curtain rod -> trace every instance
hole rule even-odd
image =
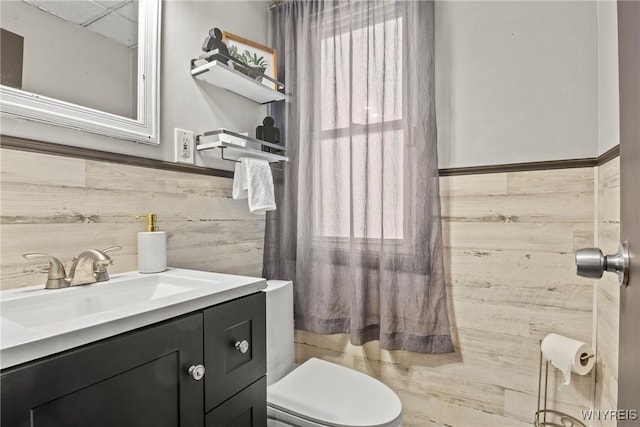
[[[296,0],[272,0],[270,6],[269,5],[269,10],[273,10],[285,4],[294,2]],[[360,0],[363,1],[367,1],[365,0]]]

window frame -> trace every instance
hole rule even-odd
[[[321,235],[312,230],[312,249],[320,259],[330,258],[332,264],[340,264],[349,259],[355,245],[357,253],[365,259],[359,261],[371,267],[380,267],[380,254],[377,249],[381,245],[392,247],[393,257],[396,261],[400,258],[413,259],[416,239],[414,224],[410,224],[411,215],[407,215],[411,208],[408,198],[404,196],[402,202],[403,227],[401,239],[397,239],[377,237],[354,237],[354,230],[350,229],[350,237]],[[407,127],[404,108],[401,118],[371,123],[356,123],[352,121],[345,127],[321,130],[313,143],[320,144],[333,138],[365,134],[373,132],[402,131],[403,135],[403,166],[402,170],[403,194],[407,194],[408,174],[406,166],[412,144],[407,144],[407,137],[410,131]],[[338,23],[333,22],[325,25],[322,37],[324,39],[392,20],[404,20],[402,14],[398,12],[395,4],[386,4],[377,7],[381,12],[375,14],[375,19],[369,22],[361,20],[354,24],[346,25],[345,21]],[[403,75],[406,52],[403,48],[401,71]],[[351,80],[353,76],[354,65],[350,64],[349,75]],[[313,216],[318,215],[314,207]],[[350,61],[354,57],[350,51]],[[406,36],[402,28],[402,37]]]

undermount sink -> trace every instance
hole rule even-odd
[[[171,268],[164,272],[154,274],[126,273],[112,276],[111,280],[93,284],[45,291],[42,285],[0,292],[0,365],[1,369],[95,341],[250,294],[266,288],[266,281],[261,278]]]
[[[47,327],[54,323],[58,323],[81,317],[120,310],[128,306],[145,303],[196,289],[200,287],[216,285],[215,283],[196,279],[158,274],[110,281],[90,286],[79,286],[55,290],[47,290],[36,293],[25,293],[22,297],[4,300],[0,301],[0,311],[3,317],[22,326],[30,328],[38,328]]]

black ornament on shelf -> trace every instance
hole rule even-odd
[[[267,115],[263,121],[263,125],[256,128],[256,139],[262,140],[271,143],[276,144],[280,144],[280,132],[279,128],[273,127],[275,122],[273,118]],[[263,146],[262,151],[273,153],[277,153],[281,151],[274,148]]]
[[[209,30],[209,35],[205,39],[203,43],[202,50],[205,52],[209,52],[217,49],[219,55],[214,55],[208,58],[209,62],[210,61],[216,60],[227,65],[228,61],[227,57],[230,57],[229,51],[226,45],[222,40],[223,36],[221,30],[218,28],[213,28]]]

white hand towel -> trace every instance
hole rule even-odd
[[[265,160],[245,157],[241,157],[239,163],[236,163],[233,186],[233,199],[240,199],[248,198],[248,203],[250,212],[258,214],[263,214],[267,211],[276,209],[273,180],[269,163]]]
[[[245,162],[241,161],[235,164],[235,168],[232,191],[232,196],[235,200],[248,198],[248,193],[247,174]]]

